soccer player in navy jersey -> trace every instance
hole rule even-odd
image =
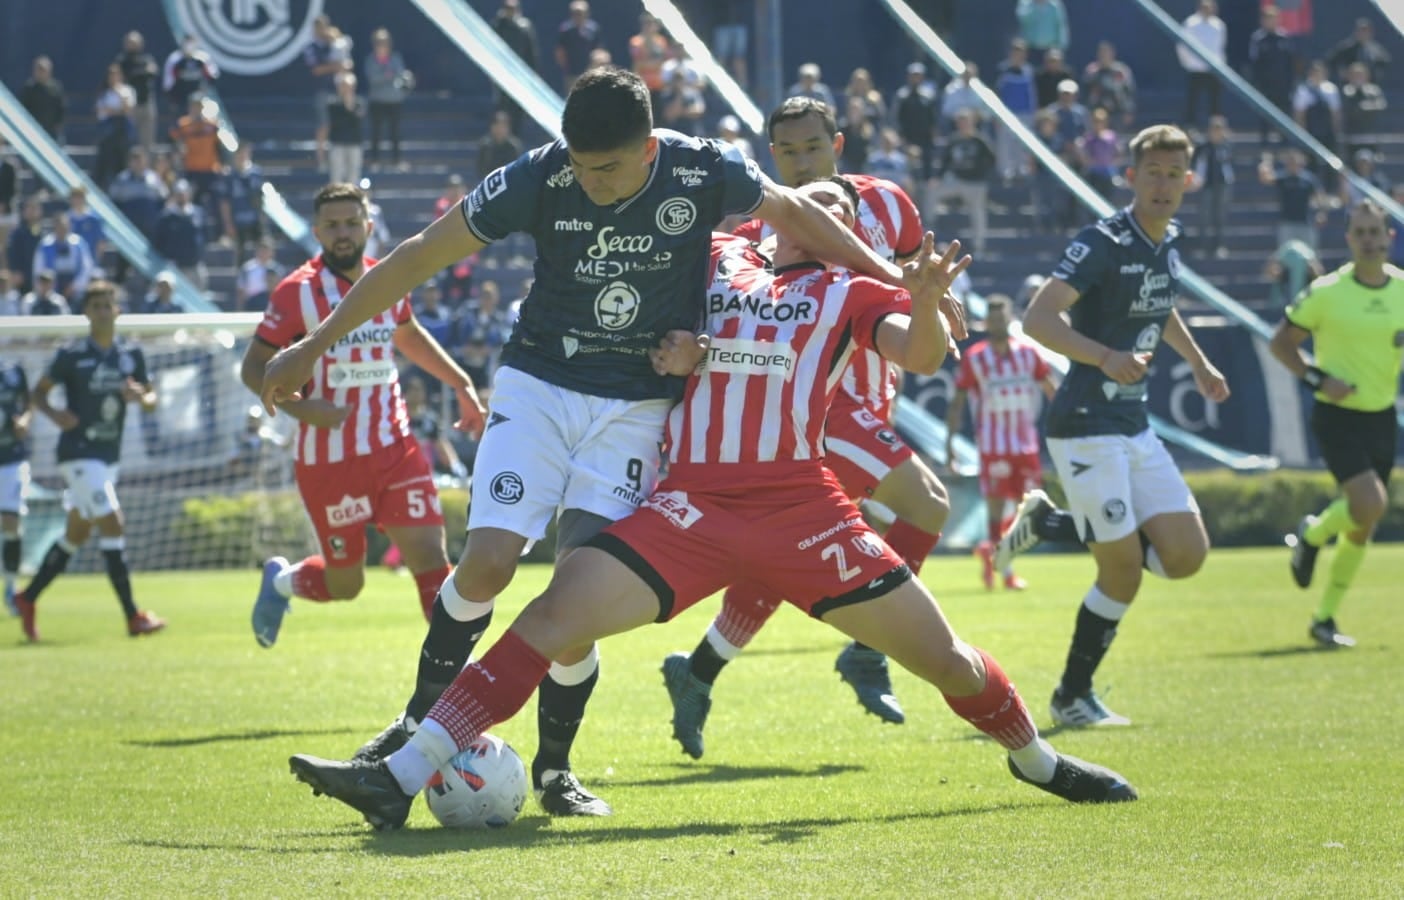
[[[653,129],[650,94],[636,74],[607,67],[583,74],[569,93],[562,118],[563,139],[537,148],[488,175],[457,207],[400,246],[355,284],[329,318],[267,364],[263,398],[270,409],[297,394],[319,356],[345,333],[451,263],[519,230],[537,239],[534,281],[497,370],[487,426],[476,458],[466,546],[453,574],[441,590],[422,649],[415,691],[403,715],[359,751],[364,759],[380,759],[399,747],[464,665],[490,622],[494,598],[509,585],[523,549],[542,536],[559,508],[557,560],[642,503],[656,485],[663,420],[682,388],[679,378],[655,373],[648,355],[672,330],[697,330],[703,317],[711,229],[729,214],[757,215],[844,266],[900,281],[902,271],[873,252],[812,201],[773,183],[729,144]],[[540,687],[539,746],[531,767],[534,786],[545,811],[559,815],[609,815],[609,805],[583,788],[571,770],[569,755],[598,675],[598,656],[592,641],[561,648]]]
[[[27,375],[19,363],[0,363],[0,568],[3,572],[5,607],[12,616],[20,614],[15,599],[15,583],[18,576],[21,556],[21,518],[25,511],[25,495],[29,480],[29,450],[27,441],[32,415]]]
[[[1163,340],[1190,365],[1197,389],[1210,401],[1223,402],[1229,395],[1228,383],[1197,345],[1173,304],[1179,291],[1181,227],[1175,217],[1187,186],[1192,145],[1186,133],[1171,125],[1145,128],[1130,143],[1133,162],[1126,176],[1134,192],[1133,204],[1081,230],[1031,302],[1024,319],[1025,335],[1068,357],[1072,367],[1051,401],[1044,423],[1047,445],[1068,499],[1070,511],[1055,510],[1041,491],[1030,491],[996,553],[996,566],[1002,569],[1014,555],[1046,539],[1086,543],[1096,562],[1097,578],[1080,605],[1063,675],[1049,706],[1055,723],[1071,726],[1127,725],[1130,720],[1107,709],[1092,688],[1092,678],[1140,587],[1143,567],[1164,578],[1187,578],[1201,569],[1210,544],[1194,497],[1165,447],[1150,429],[1145,405],[1150,358]]]
[[[947,332],[939,306],[952,278],[968,265],[956,241],[942,258],[934,254],[934,236],[927,232],[903,290],[817,263],[817,254],[782,234],[771,271],[744,238],[720,235],[713,239],[710,294],[723,300],[710,305],[696,353],[659,356],[665,370],[689,373],[683,398],[668,416],[669,473],[641,508],[599,533],[559,563],[551,583],[486,654],[460,672],[407,744],[384,760],[339,762],[298,754],[289,761],[298,779],[358,810],[376,829],[397,828],[406,821],[413,799],[434,772],[480,733],[520,710],[555,657],[566,648],[672,618],[723,586],[744,578],[754,579],[803,611],[885,653],[939,690],[953,711],[1003,746],[1013,776],[1072,802],[1119,802],[1137,799],[1136,790],[1114,771],[1058,754],[1039,733],[1018,692],[992,656],[960,640],[923,584],[868,525],[824,461],[824,423],[838,385],[835,375],[857,349],[873,349],[913,372],[933,373],[945,356]],[[857,198],[828,182],[801,189],[851,223]]]
[[[40,640],[35,621],[36,605],[43,590],[66,569],[69,560],[96,527],[108,576],[122,607],[131,637],[161,631],[167,623],[151,612],[135,607],[125,555],[123,520],[115,489],[122,436],[128,404],[135,402],[148,412],[156,408],[157,398],[141,349],[116,336],[116,320],[120,311],[115,285],[101,279],[90,282],[83,297],[83,313],[89,320],[89,336],[61,347],[33,391],[33,406],[61,429],[56,455],[66,487],[64,498],[68,513],[65,533],[49,548],[34,579],[15,597],[23,632],[30,643]],[[50,405],[49,394],[55,386],[63,386],[67,405],[59,410]]]

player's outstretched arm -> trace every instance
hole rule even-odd
[[[1269,347],[1274,357],[1297,378],[1305,383],[1314,390],[1323,392],[1332,402],[1339,403],[1356,390],[1354,386],[1325,372],[1316,366],[1300,348],[1311,332],[1294,324],[1285,317],[1278,325],[1269,343]]]
[[[830,264],[842,266],[898,286],[902,285],[902,270],[873,251],[850,230],[811,199],[785,186],[767,182],[762,201],[754,213],[792,241],[814,253],[818,258]]]
[[[340,339],[356,327],[392,306],[395,302],[451,263],[478,252],[487,245],[469,230],[459,207],[455,206],[425,230],[403,242],[382,261],[367,271],[337,305],[331,314],[301,340],[278,352],[265,368],[261,396],[270,414],[274,414],[276,405],[286,399],[299,397],[298,389],[310,379],[317,360]]]
[[[1023,319],[1023,330],[1026,336],[1075,361],[1098,368],[1111,379],[1121,384],[1132,384],[1142,379],[1147,372],[1146,361],[1128,352],[1115,350],[1075,330],[1063,316],[1064,312],[1072,307],[1080,297],[1079,291],[1061,279],[1054,277],[1046,280],[1033,297]]]
[[[485,411],[470,377],[426,330],[412,317],[394,331],[394,341],[396,348],[413,363],[455,391],[459,408],[459,418],[454,427],[475,437],[481,436],[485,415]]]
[[[1222,402],[1228,399],[1230,392],[1226,378],[1212,364],[1197,343],[1177,310],[1172,309],[1163,331],[1163,340],[1190,365],[1198,389],[1203,396],[1215,402]]]

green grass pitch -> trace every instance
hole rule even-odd
[[[377,571],[356,603],[316,605],[297,600],[276,649],[258,649],[247,625],[257,572],[135,574],[137,600],[170,620],[165,634],[129,640],[105,578],[75,575],[56,582],[40,603],[41,646],[20,644],[18,623],[0,644],[0,896],[194,897],[199,896],[1011,896],[1398,897],[1404,889],[1403,547],[1373,547],[1338,620],[1361,644],[1353,651],[1313,651],[1305,634],[1318,591],[1301,592],[1288,581],[1285,550],[1215,551],[1201,575],[1180,584],[1149,579],[1097,679],[1109,706],[1135,720],[1129,730],[1053,733],[1056,747],[1118,768],[1140,788],[1141,802],[1101,809],[1070,806],[1010,778],[998,747],[951,715],[935,691],[901,671],[894,678],[909,721],[897,728],[865,715],[832,669],[841,637],[786,607],[717,683],[704,760],[692,762],[673,743],[659,665],[667,651],[692,648],[718,605],[709,600],[675,622],[606,641],[603,672],[573,760],[582,780],[615,805],[613,818],[551,821],[531,802],[513,827],[493,833],[445,831],[418,802],[405,831],[378,836],[342,805],[313,795],[286,770],[291,752],[345,757],[392,718],[408,694],[423,628],[411,580]],[[1033,587],[1026,593],[983,592],[970,557],[935,557],[923,573],[962,636],[995,654],[1023,691],[1040,725],[1092,567],[1086,556],[1035,556],[1020,568]],[[500,603],[489,642],[550,575],[543,567],[526,567]],[[517,719],[494,729],[529,760],[535,746],[534,699]]]

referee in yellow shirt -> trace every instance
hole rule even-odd
[[[1350,210],[1346,237],[1353,260],[1338,270],[1315,280],[1288,308],[1270,343],[1274,356],[1316,392],[1311,425],[1328,468],[1343,493],[1316,516],[1305,516],[1288,542],[1292,547],[1291,570],[1296,583],[1304,588],[1310,585],[1319,549],[1340,535],[1330,568],[1329,581],[1314,616],[1309,635],[1324,647],[1352,647],[1356,641],[1338,631],[1334,616],[1363,559],[1366,545],[1387,507],[1387,486],[1395,460],[1398,432],[1395,405],[1404,353],[1404,272],[1386,262],[1393,233],[1383,209],[1367,199]],[[1311,362],[1299,348],[1309,335],[1314,340],[1315,362]]]

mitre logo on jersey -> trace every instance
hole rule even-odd
[[[653,494],[644,502],[644,507],[656,511],[674,525],[682,529],[687,529],[699,521],[703,514],[700,510],[691,504],[686,491],[667,491]]]
[[[708,314],[712,316],[746,316],[756,318],[765,323],[792,323],[809,324],[817,320],[817,302],[813,299],[802,295],[796,300],[737,292],[733,293],[714,292],[709,294],[707,304]]]
[[[597,296],[595,302],[595,313],[598,324],[603,328],[612,331],[622,330],[632,325],[637,317],[641,302],[640,296],[635,288],[626,282],[616,281],[606,286]]]
[[[791,374],[795,364],[795,354],[791,345],[732,338],[714,338],[706,356],[706,372],[764,376],[774,373]]]
[[[361,496],[353,497],[348,494],[336,505],[326,507],[326,520],[330,526],[339,527],[370,520],[372,516],[371,505],[367,496]]]
[[[692,227],[697,218],[696,206],[690,199],[679,197],[672,197],[660,204],[655,217],[655,223],[660,231],[669,236],[681,235]]]
[[[554,229],[559,232],[588,232],[593,230],[594,226],[592,222],[580,220],[572,218],[573,219],[557,220],[554,224]]]

